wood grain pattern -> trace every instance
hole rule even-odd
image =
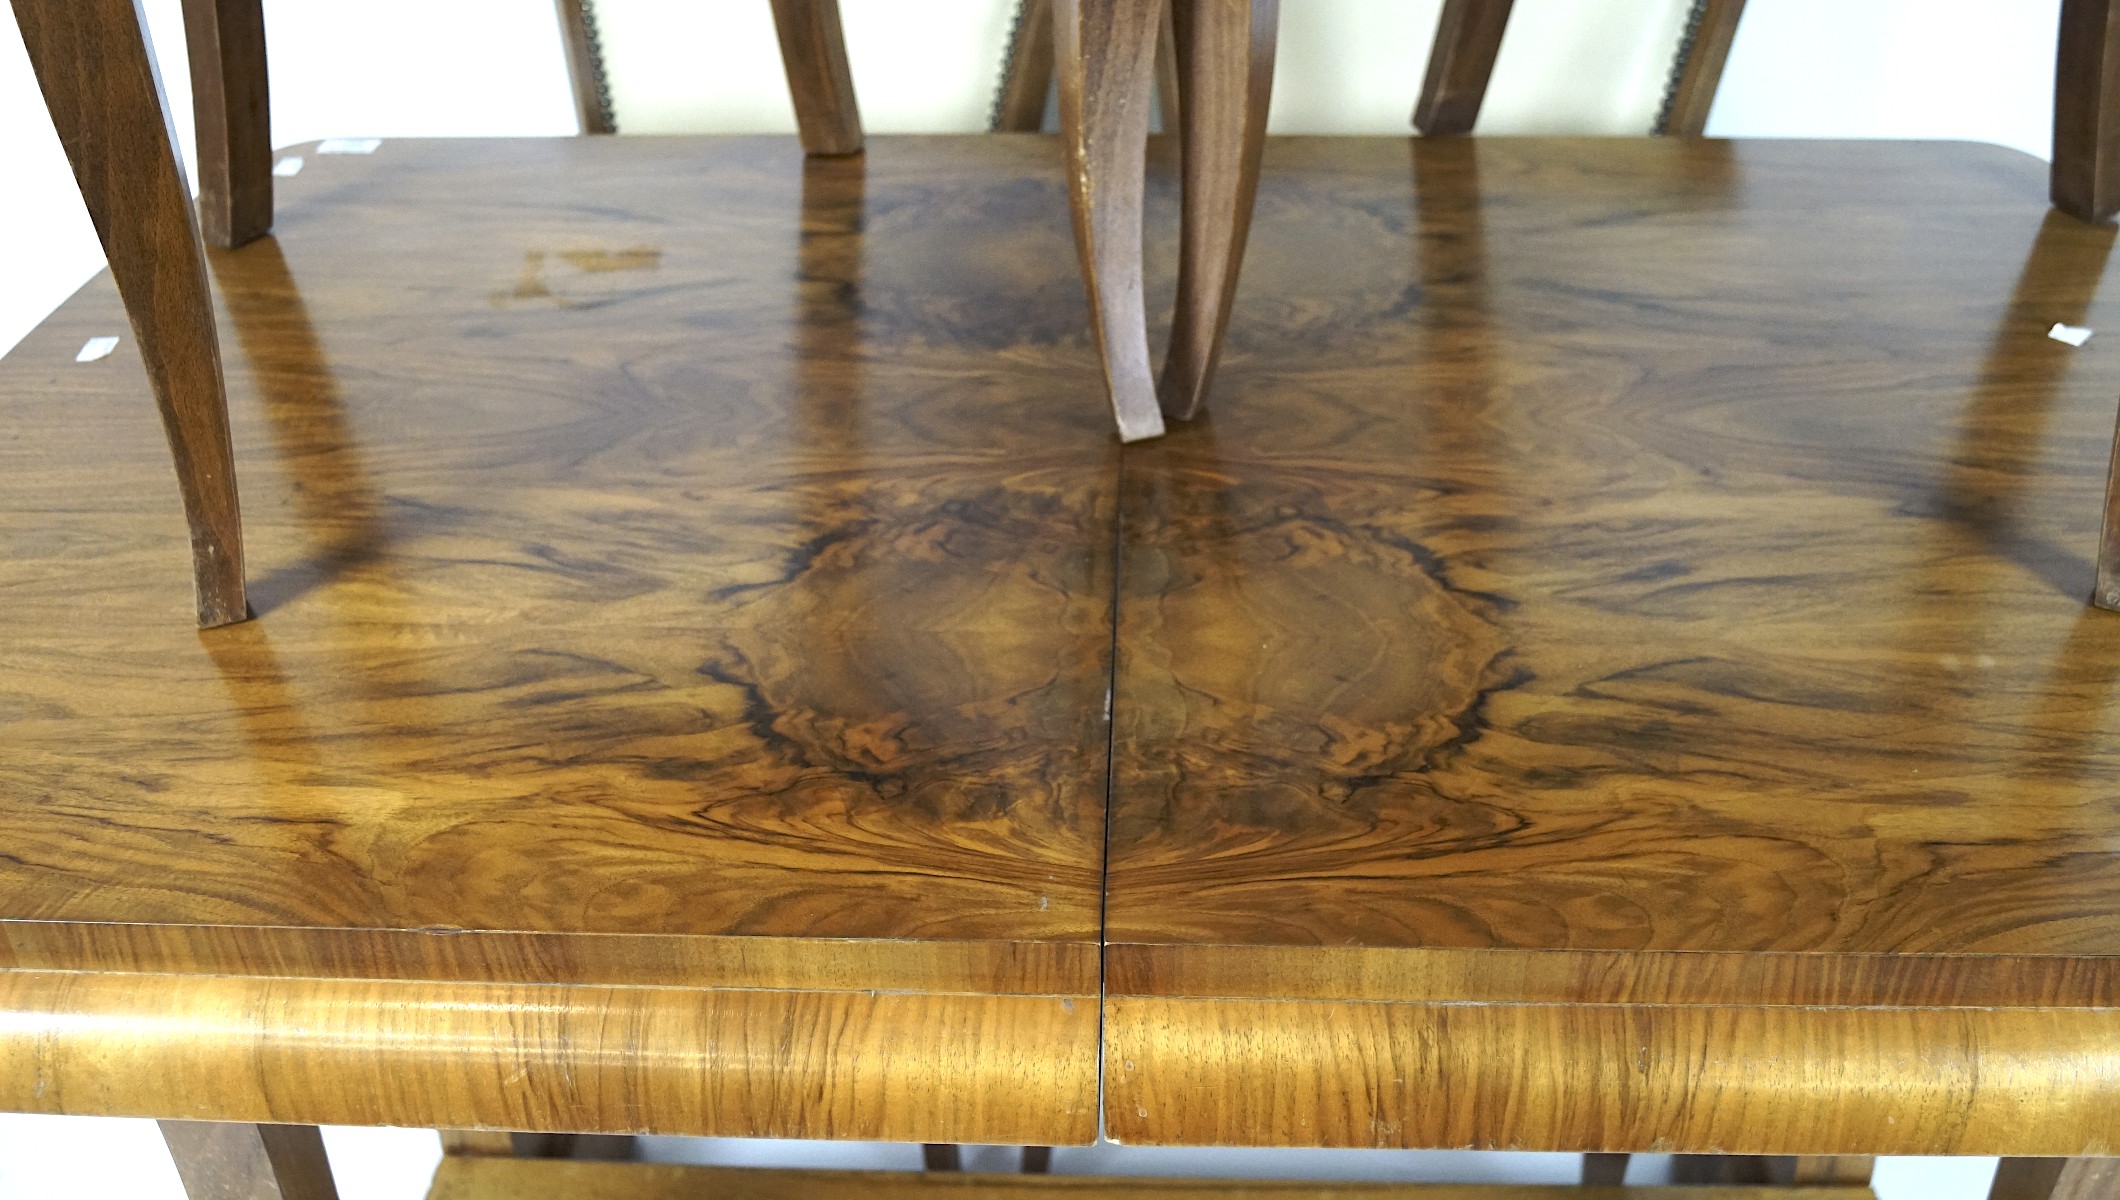
[[[29,57],[125,305],[174,464],[189,530],[198,623],[206,628],[246,620],[247,614],[242,526],[216,330],[197,228],[137,0],[15,0],[14,9]],[[114,311],[95,332],[101,334],[122,327]],[[167,582],[166,568],[150,567],[159,582]]]
[[[1170,343],[1157,390],[1163,411],[1179,420],[1196,417],[1207,397],[1235,293],[1248,238],[1264,143],[1277,40],[1279,0],[1174,0],[1175,34],[1186,97],[1181,154],[1182,215],[1177,293]]]
[[[230,1078],[182,1116],[586,1132],[750,1130],[1013,1144],[1092,1138],[1115,457],[1073,266],[1059,147],[1046,139],[896,139],[861,159],[801,160],[789,139],[392,141],[373,157],[327,156],[284,184],[279,235],[216,261],[231,337],[233,408],[250,460],[260,621],[202,638],[172,619],[164,569],[183,533],[158,516],[158,449],[137,363],[72,364],[80,340],[120,319],[108,282],[94,282],[0,364],[0,556],[9,602],[0,618],[0,960],[51,1016],[6,1027],[10,1107],[155,1113],[176,1077]],[[96,1000],[118,1015],[188,994],[192,1026],[166,1014],[111,1042],[78,1015],[94,988],[129,978],[173,981]],[[582,1091],[526,1098],[516,1070],[579,1079]],[[570,1031],[562,1044],[514,1044],[541,1013]],[[60,1053],[38,1021],[76,1038]],[[328,1047],[303,1030],[350,1030]]]
[[[2120,1113],[2110,1082],[2120,905],[2111,797],[2120,793],[2120,625],[2085,604],[2119,366],[2047,340],[2053,311],[2120,320],[2105,278],[2107,234],[2042,212],[2037,163],[1992,149],[1659,141],[1272,143],[1229,358],[1240,364],[1209,420],[1126,454],[1108,914],[1107,1122],[1121,1140],[1787,1154],[2101,1152]]]
[[[272,1125],[164,1120],[159,1126],[189,1200],[338,1200],[320,1131],[313,1126]]]
[[[1414,1184],[1376,1184],[1135,1178],[771,1170],[648,1164],[555,1164],[500,1160],[462,1160],[443,1163],[428,1200],[510,1200],[528,1196],[558,1200],[687,1200],[704,1195],[723,1200],[808,1200],[815,1197],[859,1197],[865,1200],[923,1200],[934,1196],[965,1200],[1010,1200],[1033,1197],[1073,1200],[1527,1200],[1870,1200],[1867,1188],[1591,1188]]]
[[[1686,1151],[1719,1154],[1815,1154],[1862,1146],[1886,1153],[2111,1152],[2115,1145],[2110,1059],[2120,1023],[2111,1011],[1472,1004],[1162,999],[1113,995],[1105,1006],[1106,1135],[1123,1143],[1167,1145],[1303,1145],[1395,1148]],[[1287,968],[1301,970],[1301,951],[1284,951]]]
[[[1705,0],[1685,30],[1686,49],[1657,122],[1657,133],[1673,136],[1697,137],[1703,135],[1744,10],[1744,0]]]
[[[584,134],[611,134],[616,132],[608,95],[600,79],[596,35],[585,0],[554,0],[567,62],[570,86],[574,96],[580,131]]]
[[[197,1120],[906,1141],[1083,1144],[1096,1138],[1095,997],[531,985],[12,971],[0,973],[0,1111],[175,1117]]]
[[[862,153],[864,141],[858,106],[847,56],[837,0],[771,0],[786,75],[804,150],[809,155],[840,156]]]
[[[1999,1165],[1988,1200],[2109,1200],[2120,1193],[2120,1160],[2088,1158],[2003,1158]]]
[[[1462,136],[1472,132],[1491,77],[1512,9],[1514,0],[1444,0],[1412,122],[1417,131],[1426,136]]]
[[[2053,154],[2050,176],[2050,195],[2055,206],[2084,221],[2104,222],[2120,211],[2120,3],[2115,0],[2062,0],[2055,83]]]
[[[1161,0],[1053,0],[1062,133],[1078,255],[1089,300],[1092,330],[1105,368],[1107,390],[1122,442],[1161,436],[1164,427],[1151,372],[1142,271],[1143,187],[1156,38],[1163,7]]]
[[[243,246],[270,231],[274,209],[267,56],[262,0],[185,0],[183,10],[192,95],[199,179],[198,220],[206,243],[223,248]]]

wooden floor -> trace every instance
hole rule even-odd
[[[2045,216],[2041,165],[1997,149],[1945,144],[1287,139],[1270,147],[1249,264],[1210,416],[1122,452],[1110,435],[1049,138],[875,139],[865,159],[804,161],[781,138],[387,142],[372,158],[321,157],[284,185],[278,237],[216,258],[259,620],[202,634],[191,626],[185,535],[154,414],[130,351],[76,365],[84,339],[126,330],[108,282],[93,282],[0,365],[0,1007],[0,1108],[257,1120],[1044,1144],[1089,1141],[1102,1119],[1121,1141],[1800,1153],[2107,1153],[2120,1119],[2107,1065],[2120,1037],[2120,617],[2086,607],[2120,363],[2120,293],[2099,294],[2113,233]],[[1159,150],[1151,194],[1151,295],[1170,293],[1171,161]],[[2107,331],[2076,350],[2044,337],[2057,320]]]
[[[427,1200],[691,1200],[697,1196],[725,1200],[915,1200],[937,1196],[954,1200],[1116,1200],[1140,1197],[1149,1200],[1874,1200],[1867,1187],[1591,1187],[1400,1184],[1326,1184],[1293,1182],[920,1173],[740,1169],[628,1163],[582,1163],[559,1160],[445,1158],[438,1171]]]

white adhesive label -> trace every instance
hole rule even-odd
[[[289,156],[278,161],[272,169],[272,174],[279,177],[290,177],[296,175],[303,169],[304,159],[300,156]]]
[[[352,154],[363,155],[372,154],[381,144],[381,138],[332,138],[321,141],[315,151],[320,154]]]
[[[119,344],[120,338],[116,336],[96,336],[88,339],[77,353],[75,360],[78,363],[94,362],[109,356]]]
[[[2063,323],[2056,323],[2048,332],[2048,337],[2075,347],[2082,347],[2093,335],[2094,331],[2090,328],[2070,325]]]

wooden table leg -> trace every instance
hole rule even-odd
[[[1581,1183],[1585,1186],[1622,1186],[1631,1157],[1628,1153],[1585,1153],[1583,1157]]]
[[[160,1128],[190,1200],[336,1200],[337,1195],[319,1130],[313,1126],[175,1121],[161,1121]]]
[[[2000,1162],[1988,1200],[2115,1200],[2120,1197],[2120,1158],[2021,1158],[2005,1157]]]
[[[1182,224],[1177,298],[1170,345],[1159,387],[1162,410],[1171,417],[1189,420],[1202,409],[1211,382],[1246,247],[1258,183],[1273,76],[1279,0],[1173,0],[1183,93]]]
[[[242,534],[220,354],[203,254],[137,0],[12,0],[25,45],[128,313],[170,445],[190,531],[199,624],[211,627],[246,619]]]
[[[863,150],[863,132],[843,36],[838,0],[772,0],[772,8],[802,144],[806,154],[832,156],[857,154]]]
[[[943,1171],[962,1171],[962,1157],[960,1147],[955,1144],[924,1144],[923,1148],[923,1169],[930,1172]]]
[[[192,88],[200,189],[198,212],[203,237],[210,244],[228,249],[246,244],[271,230],[274,208],[267,58],[262,0],[184,0],[183,11]]]
[[[1160,436],[1165,430],[1157,405],[1148,349],[1142,274],[1142,236],[1145,153],[1156,37],[1160,24],[1161,0],[1055,0],[1055,40],[1064,146],[1077,246],[1088,293],[1092,327],[1122,441]]]
[[[2105,221],[2120,210],[2120,0],[2063,0],[2058,35],[2050,193],[2053,205],[2084,221]]]
[[[1493,71],[1514,0],[1445,0],[1413,119],[1415,129],[1425,136],[1462,136],[1472,131]]]

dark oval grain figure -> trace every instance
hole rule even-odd
[[[201,635],[183,619],[184,534],[137,359],[71,362],[84,337],[123,326],[109,283],[94,282],[0,364],[0,848],[0,963],[19,1034],[0,1038],[0,1107],[245,1120],[625,1132],[649,1130],[1059,1144],[1092,1138],[1112,551],[1117,467],[1073,268],[1059,149],[1043,140],[896,140],[859,158],[809,161],[789,139],[385,142],[373,156],[324,156],[283,184],[276,236],[214,257],[260,620]]]
[[[2110,328],[2120,311],[2101,289],[2112,234],[2045,211],[2038,163],[1994,148],[1940,144],[1315,140],[1272,145],[1214,411],[1125,457],[1108,917],[1107,1120],[1122,1141],[1799,1153],[2100,1153],[2120,1109],[2109,1073],[2120,946],[2120,620],[2088,606],[2120,360],[2046,338],[2055,321]]]

